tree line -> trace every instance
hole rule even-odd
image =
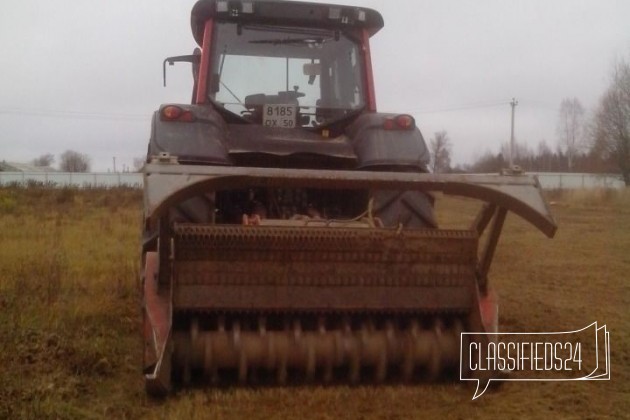
[[[535,148],[523,143],[516,142],[513,151],[513,162],[526,171],[559,172],[620,173],[626,185],[630,187],[630,62],[620,59],[614,64],[610,83],[592,116],[588,116],[586,111],[577,98],[564,98],[559,106],[557,128],[557,142],[552,146],[542,139]],[[488,152],[469,165],[451,167],[452,144],[446,131],[436,132],[429,142],[431,157],[431,169],[433,173],[456,172],[498,172],[508,167],[510,152],[509,143],[502,144],[498,153]]]
[[[65,172],[76,172],[80,173],[89,172],[91,167],[91,160],[88,155],[72,150],[67,150],[59,156],[59,161],[58,170]],[[36,158],[31,161],[32,165],[38,167],[52,167],[55,161],[55,156],[49,152]]]
[[[614,64],[610,85],[601,97],[600,102],[592,117],[588,118],[585,109],[577,98],[564,98],[559,106],[557,129],[557,142],[554,148],[542,139],[535,149],[524,143],[515,142],[512,159],[514,164],[527,171],[558,172],[620,173],[626,185],[630,187],[630,62],[620,59]],[[452,144],[446,130],[435,133],[428,143],[431,156],[430,170],[435,173],[456,172],[498,172],[507,167],[510,154],[509,144],[504,143],[497,154],[488,152],[469,165],[451,167]],[[66,172],[88,172],[90,168],[90,159],[87,155],[71,150],[67,150],[59,156],[59,170]],[[52,166],[55,160],[53,154],[47,153],[31,161],[36,166]],[[136,158],[134,162],[134,169],[140,170],[144,162],[144,158]]]
[[[88,155],[72,150],[68,150],[60,155],[58,169],[63,172],[85,173],[90,171],[91,167],[91,160]],[[32,160],[31,163],[34,166],[54,169],[53,166],[55,162],[55,156],[50,153],[46,153]],[[133,168],[123,165],[123,172],[139,172],[144,165],[145,159],[144,157],[133,158]]]

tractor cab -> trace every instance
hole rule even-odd
[[[326,29],[245,25],[229,22],[218,22],[215,30],[208,97],[215,105],[243,118],[247,122],[278,128],[313,127],[323,126],[364,109],[366,104],[363,74],[363,60],[357,40],[337,30]]]
[[[375,110],[371,67],[369,53],[369,37],[382,27],[382,17],[376,12],[369,9],[318,4],[277,1],[209,1],[198,2],[192,14],[192,31],[201,48],[200,65],[197,75],[196,104],[211,103],[228,121],[255,124],[273,128],[305,128],[320,129],[368,110]]]

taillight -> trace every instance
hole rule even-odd
[[[402,114],[394,117],[387,117],[383,122],[383,129],[388,130],[412,130],[415,126],[415,119],[411,116],[406,114]]]
[[[161,114],[162,120],[169,121],[191,122],[195,121],[195,118],[191,111],[185,110],[178,106],[173,105],[169,105],[162,109]]]
[[[413,117],[409,115],[403,114],[402,115],[398,115],[395,119],[398,126],[402,129],[409,130],[414,128],[415,126],[415,121]]]
[[[383,128],[386,130],[393,130],[397,129],[395,121],[393,118],[386,118],[383,123]]]
[[[162,109],[162,117],[167,120],[176,120],[182,115],[183,111],[180,107],[176,106],[167,106]]]
[[[187,122],[191,122],[195,121],[195,118],[193,114],[189,111],[184,111],[178,119],[178,121]]]

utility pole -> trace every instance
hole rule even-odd
[[[116,173],[116,157],[113,157],[113,172]]]
[[[509,164],[510,168],[508,169],[512,169],[514,165],[514,127],[515,113],[515,109],[518,104],[518,102],[514,97],[510,103],[512,109],[511,112],[511,126],[510,149]]]

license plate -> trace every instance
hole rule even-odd
[[[267,127],[288,128],[296,128],[296,122],[297,108],[295,105],[287,104],[275,104],[271,105],[263,105],[263,125]]]

